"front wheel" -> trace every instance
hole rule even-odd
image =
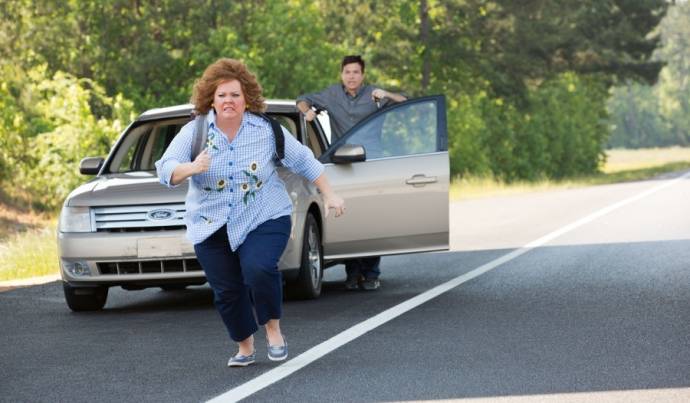
[[[74,287],[63,281],[63,289],[66,302],[68,306],[71,310],[76,312],[85,311],[94,311],[101,310],[104,306],[106,302],[108,293],[108,287],[98,286],[100,287]]]
[[[310,213],[308,213],[305,224],[302,247],[301,265],[299,271],[298,277],[294,280],[287,284],[286,291],[288,298],[295,299],[317,299],[321,293],[323,273],[323,254],[320,230],[318,223],[314,216]]]

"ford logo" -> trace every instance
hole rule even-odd
[[[167,220],[173,218],[175,215],[175,211],[170,209],[154,209],[156,210],[152,210],[147,213],[147,219],[150,220],[156,221]]]

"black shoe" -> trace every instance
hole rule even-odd
[[[360,287],[364,290],[369,291],[374,291],[379,289],[380,287],[380,283],[379,279],[366,279],[360,283]]]
[[[359,289],[359,283],[360,279],[359,276],[348,276],[345,282],[345,289],[350,291]]]

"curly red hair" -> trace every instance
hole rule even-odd
[[[211,109],[215,91],[220,84],[227,81],[236,80],[240,83],[246,104],[246,109],[251,112],[258,113],[262,112],[266,109],[265,100],[262,95],[262,88],[258,82],[255,75],[249,70],[245,64],[238,60],[227,58],[221,58],[207,67],[201,77],[195,82],[191,99],[197,113],[204,114],[208,113]]]

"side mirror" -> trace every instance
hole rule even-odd
[[[354,144],[342,144],[335,152],[332,157],[332,161],[335,163],[349,163],[365,161],[366,159],[366,153],[364,148],[362,145]]]
[[[101,157],[86,157],[80,161],[79,170],[81,174],[86,175],[97,175],[101,168],[105,160]]]

